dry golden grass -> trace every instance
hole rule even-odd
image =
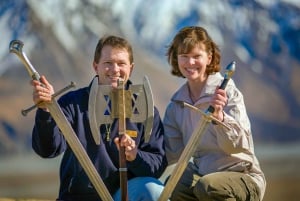
[[[56,201],[54,200],[48,200],[34,199],[24,199],[20,198],[16,199],[8,198],[0,198],[0,201]]]

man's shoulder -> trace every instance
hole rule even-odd
[[[72,102],[76,100],[88,99],[88,87],[84,87],[82,88],[76,89],[68,92],[63,95],[60,97],[60,101],[66,102],[65,101],[69,102],[72,101]]]

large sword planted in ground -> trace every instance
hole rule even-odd
[[[67,120],[55,98],[58,94],[57,93],[52,96],[51,102],[43,103],[48,109],[51,115],[55,121],[73,152],[89,178],[102,200],[112,201],[113,200],[110,194],[98,173],[78,138],[75,133],[70,124]],[[19,58],[25,66],[31,78],[35,80],[40,80],[40,76],[30,62],[26,55],[22,49],[24,45],[22,41],[18,40],[14,40],[10,42],[9,48],[10,52],[15,53]],[[36,105],[29,108],[28,111],[36,107]]]
[[[193,132],[180,157],[173,171],[170,176],[164,189],[159,198],[159,201],[167,201],[169,198],[179,180],[188,164],[189,161],[194,153],[197,146],[200,143],[202,135],[204,134],[208,126],[211,122],[218,124],[230,130],[230,128],[220,121],[212,116],[214,109],[212,106],[209,106],[205,112],[204,112],[198,108],[184,102],[180,102],[184,108],[186,106],[199,112],[203,115],[197,126]],[[224,76],[224,80],[219,88],[224,89],[235,71],[235,62],[233,61],[226,67],[226,71]]]

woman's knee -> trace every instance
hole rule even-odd
[[[201,200],[203,199],[204,200],[209,198],[209,191],[210,181],[204,178],[201,178],[196,184],[194,187],[193,192],[195,196]]]
[[[222,182],[220,182],[221,180],[214,176],[205,176],[200,178],[196,184],[193,191],[196,197],[200,200],[205,200],[209,201],[214,199],[211,198],[215,197],[215,194],[226,194],[226,191],[222,185]]]

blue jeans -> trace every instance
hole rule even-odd
[[[158,179],[150,177],[137,177],[128,181],[128,200],[131,201],[157,201],[160,195],[163,190],[164,186]],[[116,201],[120,201],[121,199],[121,193],[120,189],[113,195],[113,199]]]

